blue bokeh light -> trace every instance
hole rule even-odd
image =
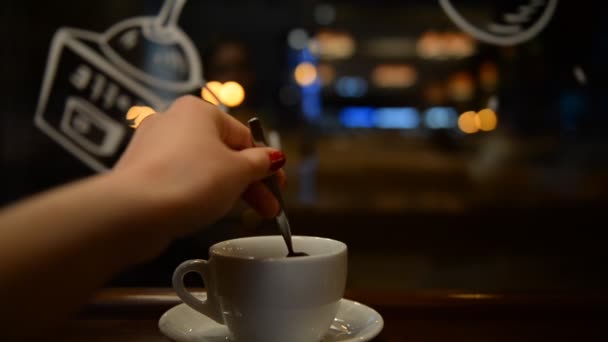
[[[336,82],[335,86],[335,90],[338,95],[342,97],[356,98],[364,96],[367,92],[368,88],[368,84],[366,80],[361,77],[355,76],[344,76],[339,78]]]
[[[417,109],[410,107],[387,107],[383,108],[379,108],[374,111],[374,123],[375,127],[387,129],[414,129],[418,127],[420,123],[420,115]]]
[[[374,124],[374,117],[373,119],[374,109],[371,107],[366,107],[353,106],[349,107],[346,107],[341,110],[339,114],[339,119],[343,126],[350,128],[372,128]]]
[[[424,122],[427,127],[433,129],[448,129],[457,127],[458,118],[458,114],[454,108],[450,107],[432,107],[427,109],[424,116]]]

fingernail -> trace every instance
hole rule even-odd
[[[271,160],[270,170],[271,172],[275,172],[277,171],[284,166],[286,162],[286,158],[285,156],[282,152],[278,151],[274,151],[269,154],[270,162]]]

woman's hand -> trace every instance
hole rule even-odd
[[[25,335],[39,333],[69,315],[95,291],[119,271],[158,255],[172,239],[218,219],[227,213],[241,194],[264,216],[274,216],[279,209],[276,199],[259,180],[277,171],[285,162],[284,154],[270,148],[253,148],[248,128],[215,107],[193,97],[184,97],[177,100],[165,113],[154,115],[144,120],[114,170],[56,188],[15,204],[0,211],[0,315],[6,328],[0,329],[0,340],[25,339]],[[30,329],[29,322],[36,322],[38,329]]]
[[[285,164],[285,155],[274,149],[253,147],[251,134],[247,127],[232,117],[210,104],[192,96],[185,96],[174,102],[166,112],[149,116],[140,124],[130,144],[112,172],[126,186],[136,186],[144,193],[153,194],[166,217],[180,224],[178,234],[187,233],[196,228],[215,221],[225,215],[241,196],[264,217],[272,217],[278,213],[279,207],[277,200],[267,188],[258,181],[278,171],[280,183],[285,180],[284,172],[278,170]]]

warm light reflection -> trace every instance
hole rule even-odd
[[[455,58],[463,58],[468,57],[473,55],[475,51],[475,43],[473,39],[469,36],[463,33],[454,33],[446,32],[443,36],[443,45],[444,54],[450,57]]]
[[[365,55],[376,58],[386,58],[390,59],[407,58],[411,58],[416,56],[416,42],[414,39],[407,37],[375,37],[365,41],[361,51]]]
[[[458,126],[461,131],[468,134],[472,134],[478,132],[479,129],[477,123],[477,118],[476,120],[477,115],[478,114],[473,111],[467,111],[469,112],[462,113],[458,119]]]
[[[471,134],[480,131],[478,130],[487,131],[491,131],[496,129],[498,120],[496,113],[491,109],[487,108],[482,110],[477,113],[473,111],[468,111],[460,115],[458,121],[458,125],[459,129],[465,133]]]
[[[243,88],[239,83],[232,81],[227,82],[222,84],[222,83],[215,81],[206,82],[206,86],[201,89],[201,97],[205,100],[215,105],[219,105],[219,102],[229,107],[235,107],[241,105],[245,98],[245,92]]]
[[[448,82],[448,93],[451,99],[462,102],[471,100],[474,94],[475,86],[473,78],[471,74],[467,72],[460,72],[453,75]]]
[[[318,45],[320,56],[324,59],[330,60],[339,59],[344,59],[352,57],[354,55],[356,48],[355,40],[350,33],[346,32],[332,31],[327,30],[319,32],[316,36],[314,40]]]
[[[311,63],[307,62],[303,62],[296,67],[294,71],[294,77],[298,85],[303,86],[308,86],[312,84],[317,78],[317,70],[315,66]]]
[[[479,80],[482,88],[486,91],[490,92],[495,90],[497,86],[498,82],[498,69],[497,65],[493,62],[488,61],[481,64],[479,71]]]
[[[443,84],[438,82],[434,82],[427,85],[423,88],[423,96],[425,100],[429,103],[433,105],[440,105],[446,101],[446,90]]]
[[[497,115],[493,110],[489,109],[483,109],[477,113],[475,118],[477,127],[483,131],[490,131],[494,130],[497,126]]]
[[[317,70],[320,81],[323,86],[327,86],[333,83],[335,79],[336,75],[336,72],[335,67],[329,64],[325,63],[321,63],[317,66]]]
[[[416,49],[419,56],[423,58],[430,59],[438,58],[442,57],[443,50],[442,45],[441,35],[433,31],[429,31],[422,35],[422,36],[418,42]]]
[[[457,294],[452,294],[448,295],[448,297],[456,299],[472,299],[476,300],[491,299],[497,298],[497,296],[496,295],[477,293],[461,293]]]
[[[201,93],[201,97],[205,100],[215,105],[219,105],[219,101],[220,93],[222,88],[222,84],[219,82],[215,81],[211,81],[206,83],[205,87],[202,88]]]
[[[406,88],[414,85],[417,80],[417,74],[416,70],[413,66],[406,64],[379,64],[372,70],[371,79],[373,84],[378,87],[383,88]]]
[[[153,108],[146,106],[132,106],[128,111],[126,115],[127,120],[131,121],[130,127],[137,128],[145,118],[157,112]]]
[[[245,97],[245,92],[242,86],[238,82],[231,81],[224,83],[224,84],[220,92],[220,99],[222,103],[229,107],[235,107],[240,105],[244,101]]]
[[[421,58],[428,59],[435,59],[442,60],[451,58],[456,59],[464,58],[472,56],[475,52],[476,48],[475,41],[469,36],[463,33],[449,32],[441,33],[433,31],[428,31],[419,38],[416,47],[416,51]]]

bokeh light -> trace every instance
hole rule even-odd
[[[427,127],[433,129],[448,129],[453,128],[457,125],[458,115],[455,109],[451,107],[430,107],[425,113],[424,117],[424,121]]]
[[[374,126],[378,128],[389,129],[414,129],[418,127],[420,123],[420,115],[417,109],[410,107],[386,107],[382,108],[379,108],[374,111]]]
[[[416,47],[418,55],[423,58],[428,59],[441,58],[443,51],[441,35],[436,32],[432,31],[428,31],[422,35],[418,42]]]
[[[447,99],[447,93],[446,88],[443,83],[437,82],[433,82],[424,86],[422,94],[425,101],[433,105],[439,105],[445,103]]]
[[[322,58],[328,60],[346,59],[352,57],[356,50],[356,45],[355,40],[351,34],[347,32],[339,31],[325,30],[318,33],[315,37],[314,41],[318,43],[319,53]]]
[[[490,131],[494,130],[497,126],[497,115],[493,110],[489,109],[483,109],[477,113],[475,118],[476,124],[479,129],[483,131]]]
[[[292,49],[297,50],[301,50],[307,47],[309,38],[309,36],[305,29],[297,28],[290,31],[287,38],[288,44]]]
[[[455,101],[462,102],[471,100],[474,95],[475,89],[474,79],[470,73],[466,72],[460,72],[453,74],[448,83],[448,93],[451,99]]]
[[[146,106],[132,106],[128,111],[126,115],[127,120],[131,121],[130,127],[137,128],[145,118],[157,112],[153,108]]]
[[[307,62],[303,62],[296,67],[294,71],[294,77],[297,84],[301,86],[308,86],[314,83],[317,78],[317,70],[315,66],[311,63]]]
[[[463,33],[455,32],[445,32],[427,31],[421,35],[417,43],[416,48],[417,53],[421,58],[426,59],[444,60],[449,59],[460,59],[472,56],[476,50],[475,40]]]
[[[343,76],[338,79],[335,85],[335,90],[338,95],[342,97],[346,97],[355,98],[364,96],[367,93],[368,87],[367,81],[361,77],[357,76]]]
[[[331,85],[334,81],[336,77],[336,71],[334,66],[326,63],[320,63],[317,67],[318,75],[320,79],[322,85],[325,86]]]
[[[375,37],[365,40],[361,49],[362,55],[368,56],[374,58],[394,60],[403,59],[407,59],[416,57],[416,40],[410,37],[394,36],[385,36],[381,37]]]
[[[202,88],[201,93],[201,97],[205,100],[215,105],[219,105],[220,93],[221,93],[222,85],[220,82],[215,81],[211,81],[206,83],[205,87]]]
[[[205,100],[215,105],[219,105],[219,102],[229,107],[237,107],[245,100],[245,90],[240,84],[234,81],[230,81],[222,84],[222,83],[215,81],[209,81],[201,91],[201,97]]]
[[[324,4],[318,4],[314,9],[313,14],[316,22],[321,25],[328,25],[334,22],[336,15],[336,11],[335,7],[330,4]]]
[[[415,84],[417,80],[417,73],[415,68],[408,64],[379,64],[372,70],[371,79],[373,84],[378,87],[383,88],[406,88]]]
[[[473,111],[469,111],[462,113],[458,119],[458,126],[461,131],[468,134],[472,134],[478,132],[479,130],[477,123],[477,114]]]
[[[481,64],[479,71],[479,79],[482,89],[488,92],[494,91],[497,87],[499,79],[498,73],[498,69],[497,65],[493,62],[488,61]]]
[[[244,101],[245,97],[245,92],[242,86],[238,83],[233,81],[225,82],[220,93],[220,99],[226,106],[231,107],[235,107],[239,105]]]

